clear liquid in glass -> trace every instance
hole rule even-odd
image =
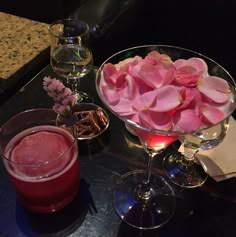
[[[93,63],[93,59],[91,51],[87,48],[82,46],[70,44],[68,45],[60,45],[54,49],[54,50],[51,55],[51,64],[55,72],[59,75],[65,78],[74,79],[80,78],[88,74],[92,67]]]

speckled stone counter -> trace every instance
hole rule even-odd
[[[28,72],[36,69],[39,64],[48,57],[49,46],[48,24],[43,23],[12,15],[6,13],[0,12],[0,99],[3,94],[6,94],[10,95],[9,89],[13,87],[18,83],[25,80],[26,74],[26,70],[28,74]],[[47,52],[47,56],[46,55],[46,50]]]
[[[23,18],[0,12],[0,79],[6,79],[10,78],[12,74],[16,73],[20,68],[34,59],[37,55],[48,47],[49,47],[48,30],[48,24],[38,22]]]

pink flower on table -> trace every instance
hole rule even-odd
[[[68,88],[65,87],[62,82],[54,78],[48,77],[44,77],[43,82],[43,87],[44,89],[50,97],[52,97],[55,103],[53,107],[53,109],[56,113],[61,114],[69,113],[71,109],[71,108],[76,102],[76,96],[72,94],[72,91]]]
[[[53,107],[53,109],[56,113],[61,114],[62,114],[66,111],[69,111],[70,110],[70,106],[66,105],[63,105],[59,103],[55,103]]]
[[[71,94],[69,95],[64,96],[61,100],[61,104],[66,105],[72,105],[76,102],[75,101],[74,95]]]

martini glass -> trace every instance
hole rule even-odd
[[[167,148],[171,144],[182,137],[190,133],[179,132],[175,131],[170,131],[155,129],[147,124],[145,126],[132,120],[127,116],[122,115],[115,110],[115,106],[112,106],[104,94],[103,86],[104,80],[103,67],[109,63],[116,64],[126,59],[138,56],[145,57],[149,52],[156,51],[162,54],[167,54],[174,61],[180,58],[189,58],[194,56],[194,52],[181,48],[172,46],[160,45],[144,45],[123,50],[113,55],[102,64],[97,73],[96,82],[96,87],[99,97],[112,113],[123,121],[128,128],[138,137],[144,149],[148,155],[147,170],[135,170],[121,176],[117,182],[113,191],[113,202],[116,212],[123,221],[132,226],[141,229],[152,229],[160,227],[167,223],[172,217],[175,211],[175,197],[173,189],[165,179],[160,175],[152,172],[152,168],[153,160]],[[231,113],[234,107],[235,106],[230,106],[229,112],[227,115]],[[216,64],[212,61],[211,61],[214,66]]]

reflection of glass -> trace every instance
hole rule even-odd
[[[208,150],[213,148],[223,141],[228,129],[229,125],[229,118],[227,118],[218,124],[209,128],[202,130],[192,134],[188,134],[180,137],[181,142],[183,146],[184,152],[172,154],[164,159],[164,166],[171,181],[176,184],[183,187],[192,188],[197,187],[203,184],[206,180],[208,176],[205,172],[203,168],[197,161],[197,155],[196,155],[199,150]]]
[[[3,158],[3,162],[11,180],[14,185],[19,198],[24,206],[28,209],[34,212],[47,213],[53,212],[64,208],[77,194],[79,186],[79,170],[77,140],[69,133],[64,129],[55,126],[55,121],[57,114],[53,111],[49,109],[36,109],[23,112],[9,119],[6,123],[1,126],[0,139],[1,154]]]
[[[89,47],[89,26],[84,22],[79,20],[71,19],[66,19],[57,21],[51,24],[49,30],[51,42],[51,65],[54,71],[61,77],[66,78],[68,86],[72,89],[73,93],[77,96],[78,102],[82,101],[86,102],[92,102],[92,98],[91,98],[84,92],[79,91],[79,80],[83,77],[89,73],[92,68],[93,64],[93,58],[92,53]]]
[[[174,61],[180,58],[187,59],[196,56],[194,52],[181,48],[170,46],[147,45],[132,48],[121,51],[115,54],[106,60],[98,70],[96,81],[96,88],[100,98],[107,107],[119,118],[126,123],[126,127],[130,128],[136,134],[149,157],[146,171],[139,170],[130,172],[122,176],[118,181],[114,189],[113,196],[114,208],[123,221],[132,226],[142,229],[150,229],[159,227],[167,223],[174,213],[175,209],[175,202],[174,193],[170,185],[162,177],[152,173],[152,163],[155,156],[161,153],[172,143],[181,137],[187,135],[184,132],[168,131],[154,129],[147,125],[143,126],[135,122],[130,120],[128,116],[122,115],[115,111],[116,106],[109,103],[104,95],[104,85],[107,85],[103,76],[103,66],[109,63],[116,64],[125,59],[137,56],[145,57],[149,53],[153,51],[157,51],[162,54],[167,54]],[[231,77],[222,68],[213,67],[215,69],[209,68],[212,70],[221,70],[221,77],[231,80]],[[227,117],[234,110],[235,106],[234,101],[232,101],[227,112]],[[127,65],[120,63],[119,66],[125,69],[129,70]],[[211,63],[215,67],[215,63],[207,58],[204,58]],[[126,75],[127,85],[130,78]],[[203,56],[197,55],[201,58]]]

